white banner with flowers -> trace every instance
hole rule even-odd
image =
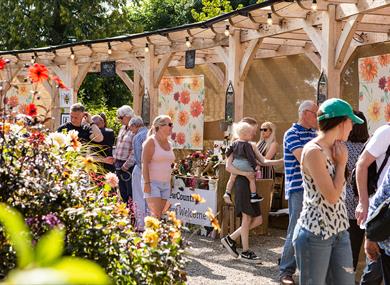
[[[371,134],[379,127],[390,121],[390,98],[389,94],[390,90],[390,54],[384,54],[384,55],[362,58],[359,59],[359,110],[363,112],[367,118],[369,133]]]
[[[197,75],[195,76],[171,76],[163,77],[159,86],[159,114],[164,114],[169,115],[174,123],[172,137],[174,148],[181,149],[186,149],[199,150],[203,149],[204,110],[204,100],[205,96],[204,79],[204,75]]]
[[[177,218],[185,222],[209,227],[212,226],[210,219],[207,215],[207,211],[210,207],[212,213],[216,213],[217,207],[217,181],[215,180],[202,179],[207,181],[208,189],[200,189],[186,186],[187,180],[190,179],[199,179],[195,177],[182,178],[174,176],[173,179],[173,189],[169,200],[171,204],[171,211],[175,211]]]

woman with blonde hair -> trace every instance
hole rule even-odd
[[[270,122],[264,122],[260,128],[260,139],[257,144],[257,147],[259,151],[266,159],[270,160],[274,159],[280,145],[276,141],[276,127],[274,123]],[[265,179],[274,179],[274,170],[272,166],[260,166],[260,171],[262,175],[261,177]]]
[[[172,133],[173,124],[170,117],[166,115],[160,115],[155,118],[149,131],[147,139],[143,144],[142,159],[142,180],[141,182],[147,204],[150,211],[153,216],[160,218],[165,210],[165,207],[171,191],[171,165],[174,161],[175,157],[172,146],[169,140],[168,140]]]

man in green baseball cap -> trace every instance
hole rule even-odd
[[[321,120],[339,117],[345,117],[345,116],[351,119],[353,123],[359,124],[363,124],[365,122],[364,121],[353,113],[353,110],[350,104],[343,100],[338,98],[327,99],[319,108],[320,113],[322,113],[321,115],[317,117],[318,121],[323,121]]]

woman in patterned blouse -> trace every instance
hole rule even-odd
[[[345,203],[345,169],[348,157],[348,152],[344,143],[347,139],[354,123],[360,124],[364,122],[353,113],[352,107],[345,101],[333,98],[326,101],[320,106],[317,116],[320,131],[317,137],[305,145],[302,152],[301,163],[304,190],[303,207],[294,232],[293,241],[297,264],[300,271],[300,285],[313,284],[333,284],[354,285],[354,275],[351,249],[348,231],[348,218]]]

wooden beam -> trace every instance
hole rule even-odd
[[[242,48],[240,40],[240,30],[234,30],[229,37],[229,62],[227,66],[228,82],[231,82],[233,86],[235,95],[234,100],[234,120],[239,121],[243,117],[244,113],[244,81],[240,80],[240,67],[242,55]]]
[[[166,54],[165,54],[159,63],[156,72],[155,70],[154,81],[154,86],[157,88],[165,71],[169,64],[171,60],[175,54],[174,52]]]
[[[322,39],[323,46],[321,56],[321,68],[327,76],[328,86],[328,99],[333,97],[340,98],[340,69],[335,69],[335,53],[337,42],[337,36],[338,25],[342,25],[340,21],[336,21],[335,17],[336,15],[336,5],[328,5],[328,12],[323,12]]]
[[[141,90],[142,92],[141,83],[141,75],[134,71],[134,91],[132,95],[133,95],[133,108],[135,113],[139,115],[141,115],[142,102],[141,101],[142,95]]]
[[[155,47],[153,44],[149,44],[149,52],[145,53],[144,73],[143,80],[144,78],[145,88],[149,94],[150,102],[150,122],[152,122],[154,118],[158,115],[158,94],[157,89],[154,84],[155,80],[154,79],[154,70],[156,69],[157,65],[157,58],[155,54]]]
[[[273,25],[270,27],[263,25],[261,29],[258,31],[249,30],[249,31],[242,32],[241,38],[241,42],[249,41],[257,38],[261,38],[270,37],[276,35],[287,33],[302,29],[303,28],[305,24],[305,20],[301,19],[286,19],[282,21],[281,25]]]
[[[244,81],[248,73],[251,64],[255,56],[257,51],[263,40],[264,39],[255,39],[250,41],[248,46],[245,51],[242,59],[240,65],[240,69],[239,74],[240,80]]]
[[[222,89],[225,85],[225,75],[224,73],[216,64],[208,62],[208,60],[205,62],[207,62],[206,64],[209,69],[216,79],[221,87]]]
[[[78,92],[79,89],[86,76],[90,70],[90,67],[93,65],[91,64],[86,64],[79,66],[79,67],[78,71],[77,76],[74,82],[74,86],[75,92]]]
[[[306,55],[306,56],[313,64],[319,70],[321,70],[321,59],[319,55],[314,52],[309,50],[305,50],[304,54]]]
[[[336,48],[335,61],[336,68],[340,68],[340,67],[344,61],[346,54],[352,40],[358,24],[364,16],[362,14],[358,14],[353,16],[348,20],[344,26],[343,30],[338,40]]]
[[[224,62],[225,66],[227,67],[229,63],[229,58],[225,51],[225,49],[221,46],[216,46],[214,49],[217,53],[220,58],[221,58],[222,62]]]
[[[316,49],[321,55],[322,53],[322,41],[321,36],[318,32],[316,28],[315,28],[309,23],[305,21],[303,27],[303,29],[306,33],[312,42]]]
[[[390,6],[390,0],[359,0],[357,5],[355,4],[343,3],[338,5],[336,12],[336,20],[342,20],[361,13],[367,13],[375,11],[379,9],[384,8]]]
[[[121,79],[125,84],[130,91],[134,94],[134,84],[133,82],[126,72],[121,70],[117,68],[116,69],[116,73]]]

